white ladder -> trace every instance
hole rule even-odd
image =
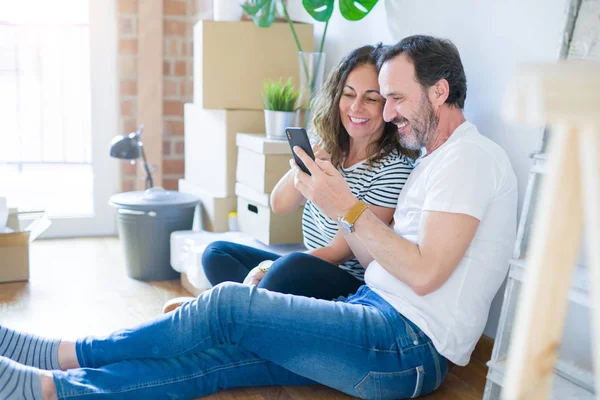
[[[541,181],[546,170],[547,156],[548,131],[544,130],[541,134],[535,150],[531,155],[532,162],[520,220],[517,233],[517,237],[510,265],[503,305],[491,359],[488,363],[489,370],[483,400],[495,400],[499,399],[505,379],[506,365],[516,311],[527,262],[525,258],[527,253],[533,218],[534,210]],[[567,400],[574,399],[581,400],[594,399],[592,372],[584,370],[559,359],[554,366],[554,385],[552,394],[550,398],[554,400]],[[577,265],[573,277],[573,281],[568,300],[585,307],[590,305],[588,290],[588,276],[586,268],[582,265]]]

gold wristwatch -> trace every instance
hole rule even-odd
[[[351,233],[354,232],[354,225],[356,221],[360,216],[368,207],[365,203],[359,200],[346,214],[344,217],[340,218],[340,223],[345,230]]]

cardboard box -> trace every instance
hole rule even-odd
[[[293,157],[288,142],[279,140],[268,139],[263,135],[252,135],[241,133],[237,135],[238,154],[237,171],[237,181],[261,193],[271,193],[277,183],[290,168],[289,164],[289,160]]]
[[[29,244],[42,234],[51,224],[49,219],[41,212],[32,212],[20,213],[15,209],[11,209],[8,219],[7,226],[11,230],[10,233],[0,233],[0,283],[8,282],[25,281],[29,280]],[[32,221],[24,230],[20,227],[24,224],[23,220],[28,220]],[[21,218],[25,215],[30,218]]]
[[[194,230],[202,229],[211,232],[224,232],[228,231],[228,220],[229,212],[237,212],[237,204],[235,196],[223,197],[218,197],[204,190],[198,185],[192,183],[185,179],[179,179],[179,191],[183,193],[188,193],[196,196],[200,198],[200,204],[197,206],[193,226]]]
[[[235,196],[237,153],[236,136],[237,132],[258,133],[265,134],[264,111],[232,110],[205,110],[194,104],[187,103],[184,110],[185,138],[185,179],[189,182],[200,186],[204,190],[217,197],[226,197]]]
[[[232,22],[203,20],[195,24],[193,42],[194,94],[194,103],[206,109],[230,109],[263,110],[263,104],[260,96],[265,80],[291,77],[296,87],[299,87],[300,65],[297,47],[288,24],[283,22],[275,22],[267,29],[258,27],[251,21],[242,21]],[[313,24],[293,23],[303,50],[308,53],[314,51]]]
[[[303,207],[289,214],[276,214],[272,212],[269,202],[269,194],[261,193],[254,190],[240,183],[236,183],[238,223],[238,227],[240,231],[250,234],[256,239],[267,245],[300,243],[303,241],[302,228],[302,219]]]

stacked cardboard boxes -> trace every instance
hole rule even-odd
[[[237,182],[236,186],[238,223],[240,231],[248,233],[258,240],[268,245],[277,244],[288,244],[302,242],[302,232],[301,225],[303,208],[301,207],[294,212],[287,214],[274,214],[270,207],[270,194],[279,180],[289,169],[289,161],[292,157],[291,150],[287,141],[268,139],[263,135],[254,135],[239,133],[237,137],[238,152],[237,173]]]
[[[229,22],[221,21],[199,21],[194,28],[194,102],[184,106],[185,138],[185,178],[179,181],[180,191],[194,194],[201,198],[199,218],[195,225],[209,231],[222,232],[228,230],[228,215],[237,209],[236,192],[236,166],[238,158],[236,139],[236,133],[260,134],[265,132],[263,107],[260,95],[265,80],[291,77],[298,85],[299,65],[297,49],[289,27],[286,23],[275,23],[267,29],[257,27],[252,21]],[[306,51],[313,51],[313,27],[309,24],[294,23],[302,48]]]

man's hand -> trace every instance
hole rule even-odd
[[[296,189],[300,191],[304,197],[313,202],[321,211],[334,220],[344,216],[357,201],[356,197],[352,194],[347,183],[343,177],[327,158],[324,160],[316,157],[314,161],[299,147],[295,146],[293,150],[303,162],[312,175],[305,174],[292,159],[289,163],[295,174],[294,183]]]
[[[243,284],[248,285],[258,285],[265,275],[265,271],[264,273],[258,266],[251,270],[245,279],[244,278]]]

